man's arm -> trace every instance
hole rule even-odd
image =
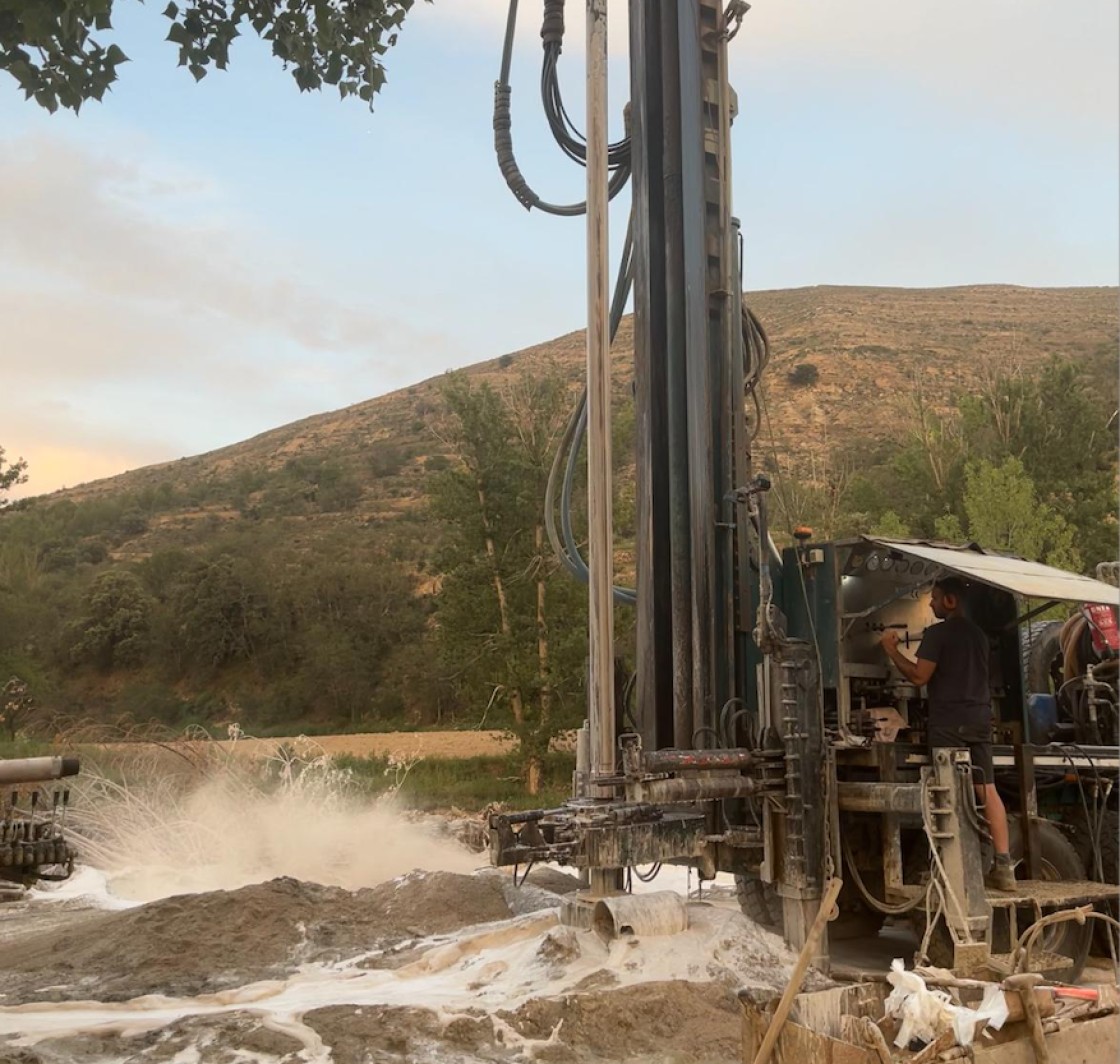
[[[896,629],[886,629],[879,642],[887,655],[897,668],[904,678],[916,686],[922,686],[926,684],[935,672],[936,663],[923,658],[912,660],[903,655],[898,646],[900,636]]]

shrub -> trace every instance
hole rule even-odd
[[[819,370],[815,364],[808,362],[802,362],[787,373],[787,381],[796,387],[809,387],[815,384],[819,378]]]

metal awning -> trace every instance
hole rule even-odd
[[[1120,589],[1098,580],[1022,559],[984,552],[978,547],[956,547],[919,541],[897,541],[865,537],[872,544],[935,564],[948,572],[1029,598],[1058,601],[1120,605]]]

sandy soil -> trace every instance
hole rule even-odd
[[[355,892],[284,878],[231,890],[176,896],[121,911],[96,911],[78,902],[20,902],[0,916],[0,1064],[369,1064],[545,1061],[566,1064],[644,1061],[665,1064],[731,1064],[739,1059],[741,1013],[734,994],[740,984],[781,986],[794,959],[779,941],[730,910],[703,904],[690,910],[690,929],[672,939],[602,943],[595,934],[558,926],[555,890],[575,887],[575,881],[551,871],[517,889],[509,876],[485,869],[472,875],[419,872]]]

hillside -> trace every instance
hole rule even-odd
[[[236,446],[137,470],[14,506],[0,514],[0,672],[30,680],[44,731],[62,721],[126,724],[155,719],[174,727],[235,721],[280,733],[460,720],[501,728],[508,720],[495,692],[509,689],[499,676],[477,662],[497,647],[525,638],[520,652],[535,660],[536,599],[526,573],[537,570],[540,556],[524,533],[539,522],[534,501],[506,529],[507,537],[480,569],[480,547],[470,545],[486,523],[476,515],[451,527],[428,508],[435,473],[453,468],[442,377],[260,434]],[[763,426],[756,447],[757,466],[777,472],[775,529],[810,522],[824,536],[865,532],[883,522],[896,531],[935,533],[938,520],[966,518],[966,459],[1011,460],[1031,478],[1025,514],[1014,515],[1016,529],[1041,515],[1050,538],[1030,552],[1043,557],[1053,547],[1087,561],[1108,557],[1115,550],[1115,431],[1103,429],[1116,404],[1118,351],[1117,289],[1029,289],[993,285],[933,290],[828,287],[758,292],[747,297],[771,337]],[[546,574],[558,700],[568,715],[581,713],[586,598],[548,556],[538,571]],[[462,375],[507,394],[529,377],[546,382],[551,366],[570,382],[573,398],[583,374],[584,338],[580,331],[467,368]],[[633,492],[627,492],[632,319],[625,319],[615,344],[618,506],[616,574],[628,581],[632,563]],[[1012,444],[974,411],[968,450],[962,445],[965,418],[956,416],[971,395],[991,392],[996,374],[1018,366],[1025,376],[1011,384],[1036,389]],[[520,602],[517,621],[498,639],[486,602],[497,579],[484,573],[505,565],[509,602]],[[533,461],[541,479],[493,493],[507,511],[542,497],[549,457]],[[921,445],[911,431],[919,391],[927,412],[926,439]],[[950,443],[938,481],[924,447]],[[1073,364],[1073,372],[1040,376],[1055,355]],[[483,489],[470,482],[458,503],[477,507]],[[482,571],[482,582],[464,591],[463,580]]]
[[[848,453],[868,442],[897,440],[900,402],[919,377],[933,406],[947,408],[956,395],[974,392],[992,366],[1016,364],[1030,370],[1056,355],[1075,360],[1108,394],[1116,395],[1120,314],[1117,288],[1038,289],[994,285],[925,289],[828,286],[749,293],[746,300],[768,329],[773,356],[766,386],[776,451],[797,461],[830,448]],[[425,464],[442,450],[429,422],[439,407],[440,378],[435,378],[340,410],[309,417],[207,454],[144,468],[56,493],[75,501],[172,485],[180,491],[242,481],[251,490],[255,480],[281,469],[293,459],[337,462],[359,479],[363,491],[355,509],[365,517],[388,521],[413,509],[424,493]],[[539,363],[555,362],[577,381],[583,372],[584,336],[581,330],[465,369],[470,378],[497,383]],[[632,318],[626,317],[611,351],[620,385],[629,380],[632,357]],[[819,371],[811,387],[792,384],[789,374],[805,362]],[[201,507],[218,520],[234,519],[237,513],[221,506]],[[194,523],[200,510],[195,507],[161,523]]]

